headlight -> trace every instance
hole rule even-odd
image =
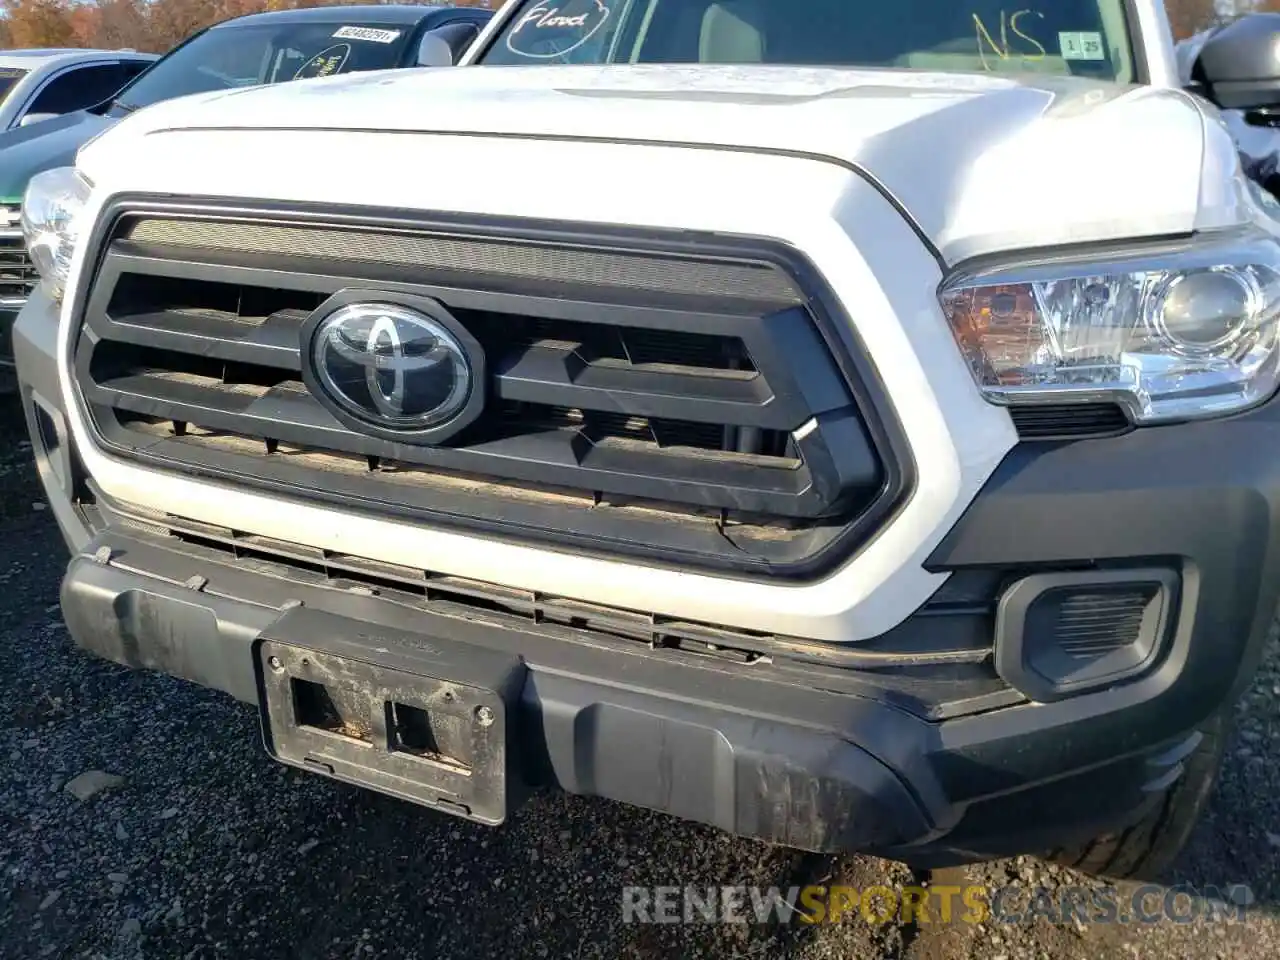
[[[949,279],[939,293],[945,315],[981,389],[989,400],[1003,404],[1113,401],[1125,407],[1136,423],[1193,418],[1233,412],[1267,399],[1280,383],[1280,248],[1271,236],[1253,232],[1229,241],[1191,242],[1085,261],[1069,257],[1049,257],[1020,267],[980,270]]]
[[[57,301],[63,296],[78,235],[80,215],[89,197],[91,187],[73,167],[61,167],[42,172],[32,177],[28,184],[22,204],[21,225],[30,259],[52,297]]]

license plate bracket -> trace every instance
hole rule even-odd
[[[264,743],[269,753],[281,762],[490,825],[502,824],[512,807],[513,755],[509,722],[524,677],[521,663],[497,652],[380,628],[318,612],[299,609],[290,611],[265,632],[256,649]]]

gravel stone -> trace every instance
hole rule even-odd
[[[84,802],[101,792],[119,787],[126,782],[123,777],[98,770],[89,770],[66,782],[65,790],[78,800]],[[27,741],[34,746],[34,741]]]

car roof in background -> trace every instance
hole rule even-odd
[[[78,60],[122,58],[129,59],[157,59],[157,55],[128,50],[107,50],[76,48],[47,48],[0,51],[0,67],[34,69],[56,62],[70,63]]]
[[[210,29],[222,29],[257,23],[293,23],[349,21],[355,24],[371,22],[413,25],[437,12],[454,8],[434,5],[382,4],[366,4],[364,5],[326,6],[272,11],[251,14],[220,22]]]

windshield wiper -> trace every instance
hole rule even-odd
[[[118,111],[126,115],[140,109],[140,107],[120,101],[114,101],[111,107],[112,110]]]

